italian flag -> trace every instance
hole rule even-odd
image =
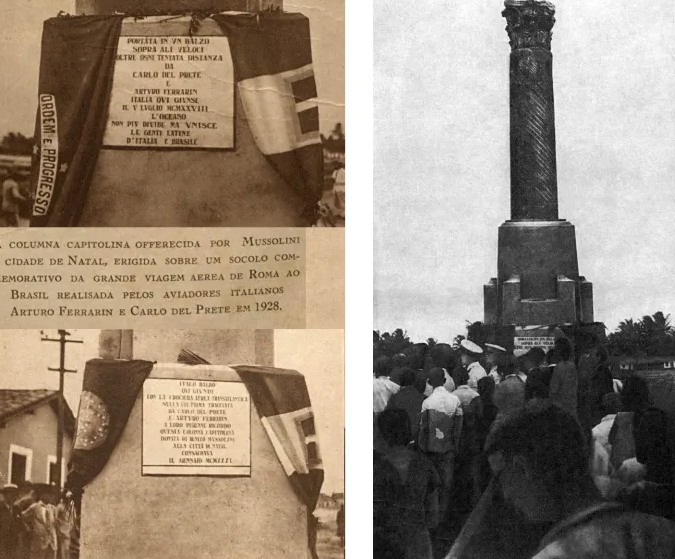
[[[301,194],[306,203],[306,212],[315,211],[323,191],[323,152],[319,130],[319,113],[317,103],[317,91],[312,62],[309,19],[299,13],[263,13],[259,14],[219,14],[212,16],[229,39],[237,87],[251,131],[258,147],[285,181]]]

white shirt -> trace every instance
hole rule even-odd
[[[373,378],[373,381],[374,413],[379,413],[383,411],[392,395],[397,393],[401,387],[386,377]]]
[[[448,391],[442,386],[435,388],[429,397],[423,401],[421,411],[432,410],[442,412],[449,416],[461,416],[463,415],[461,403],[458,397]]]
[[[458,397],[460,401],[464,407],[468,406],[474,398],[479,397],[479,393],[474,390],[467,385],[462,385],[455,390],[453,394]]]
[[[477,362],[473,362],[467,366],[467,369],[469,376],[468,386],[473,389],[477,391],[477,384],[479,379],[487,376],[487,374],[483,367]]]
[[[610,431],[616,416],[615,414],[611,414],[603,417],[600,423],[592,429],[592,435],[594,440],[595,440],[606,449],[607,449],[609,443],[608,440]]]
[[[495,381],[495,385],[499,384],[500,380],[501,380],[500,375],[499,375],[497,366],[493,366],[489,373],[489,376]]]
[[[345,168],[341,168],[334,171],[332,176],[336,185],[339,185],[344,186],[345,184]]]

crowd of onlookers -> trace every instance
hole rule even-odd
[[[604,558],[675,558],[674,485],[673,418],[651,405],[648,386],[640,376],[628,377],[623,383],[613,378],[607,352],[600,344],[574,355],[571,341],[562,335],[548,351],[540,348],[511,352],[496,344],[477,344],[464,339],[458,351],[445,344],[437,344],[432,352],[425,350],[374,358],[374,556],[424,559],[444,556],[452,546],[453,558],[469,557]],[[475,543],[482,538],[488,542],[479,554]],[[495,520],[494,507],[502,507]]]
[[[9,483],[2,487],[0,506],[0,559],[70,559],[78,554],[72,550],[77,548],[76,534],[78,526],[74,504],[67,494],[47,484],[35,484],[25,482],[19,486]]]

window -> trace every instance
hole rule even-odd
[[[12,457],[11,478],[11,483],[19,485],[21,483],[26,480],[26,474],[27,460],[26,456],[14,453]]]
[[[54,460],[55,461],[50,461],[49,466],[47,483],[51,485],[56,484],[58,475],[58,471],[56,461]]]
[[[18,445],[10,444],[9,461],[9,465],[8,469],[11,483],[18,485],[23,482],[31,479],[32,461],[33,450]]]
[[[46,477],[45,482],[51,485],[55,485],[57,480],[57,476],[58,472],[57,467],[57,460],[55,455],[48,455],[47,460]],[[61,483],[63,484],[65,480],[66,470],[66,462],[63,458],[61,466]]]

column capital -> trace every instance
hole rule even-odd
[[[555,21],[555,7],[552,3],[542,0],[505,0],[502,14],[507,20],[506,30],[509,36],[509,43],[513,51],[523,48],[542,48],[550,50],[551,44],[552,31]]]

